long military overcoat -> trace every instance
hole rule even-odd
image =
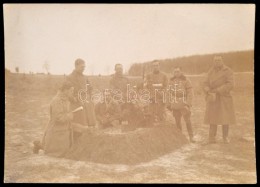
[[[234,109],[233,100],[231,93],[230,93],[234,86],[234,79],[233,72],[229,67],[225,66],[224,65],[221,69],[217,70],[214,68],[210,69],[203,85],[204,85],[204,90],[209,89],[209,92],[215,93],[216,95],[215,99],[208,99],[210,98],[209,94],[206,94],[206,108],[204,122],[206,124],[226,125],[235,124],[236,122],[235,113]]]

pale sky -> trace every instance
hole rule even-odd
[[[13,72],[16,66],[20,67],[20,72],[43,72],[43,67],[44,62],[48,62],[50,66],[50,72],[53,74],[68,74],[73,70],[75,58],[83,58],[86,62],[86,67],[85,74],[100,74],[113,73],[114,64],[118,63],[122,63],[125,69],[128,69],[132,63],[150,61],[156,59],[162,59],[201,54],[254,49],[254,40],[255,6],[248,4],[152,4],[148,5],[140,4],[117,5],[99,4],[15,4],[4,4],[5,62],[5,66]]]

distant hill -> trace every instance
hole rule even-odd
[[[160,62],[160,67],[163,72],[168,73],[170,74],[175,66],[181,66],[184,72],[191,75],[194,74],[201,74],[207,72],[211,66],[213,62],[213,58],[215,54],[221,55],[223,56],[225,64],[231,68],[232,68],[234,72],[250,72],[254,71],[254,52],[253,50],[249,50],[247,51],[242,51],[223,53],[218,53],[202,55],[195,55],[191,56],[168,59],[159,60]],[[145,67],[145,71],[146,73],[150,71],[151,71],[151,62],[146,62],[144,63],[136,63],[131,66],[128,72],[129,75],[134,76],[142,76],[143,74],[143,67]]]

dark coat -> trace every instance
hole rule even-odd
[[[206,109],[205,116],[204,120],[205,124],[217,124],[224,125],[235,124],[236,122],[234,108],[232,95],[230,93],[234,86],[234,79],[233,72],[229,67],[225,66],[224,66],[219,70],[217,70],[213,68],[209,71],[205,81],[203,85],[204,85],[204,90],[209,88],[209,92],[215,93],[216,95],[215,99],[213,100],[208,99],[210,98],[208,93],[206,93]]]
[[[72,108],[74,109],[80,106],[83,106],[84,108],[85,109],[81,111],[76,113],[74,116],[73,122],[82,124],[83,125],[87,125],[94,126],[96,123],[96,119],[95,114],[94,105],[91,100],[91,96],[92,88],[89,81],[84,75],[79,73],[74,70],[69,76],[68,75],[67,81],[71,82],[74,88],[74,95],[75,99],[72,103]],[[88,83],[87,92],[88,98],[88,102],[82,103],[79,99],[78,95],[80,90],[86,90],[86,86]],[[83,93],[82,96],[83,100],[85,100],[84,93],[86,92],[81,92]]]
[[[183,107],[180,107],[179,109],[182,109],[185,105],[192,106],[193,92],[191,81],[184,75],[183,75],[179,77],[172,77],[170,80],[169,85],[173,91],[171,92],[172,96],[171,100],[169,100],[171,108],[174,109],[178,109],[178,107],[179,106],[182,104]]]
[[[121,75],[113,74],[111,79],[110,80],[109,84],[110,88],[110,89],[115,90],[120,90],[122,93],[123,98],[125,99],[127,92],[127,84],[129,84],[129,79],[123,75]]]

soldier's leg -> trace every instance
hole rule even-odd
[[[224,143],[229,143],[228,135],[229,129],[229,125],[222,125],[222,131]]]
[[[157,116],[157,111],[156,113],[157,109],[156,111],[157,107],[156,104],[157,106],[157,104],[153,102],[152,103],[151,102],[149,106],[151,115],[151,121],[154,122],[157,117],[156,114]]]
[[[172,113],[173,111],[173,115],[175,119],[176,125],[178,129],[182,130],[181,121],[181,112],[178,110],[173,110]]]
[[[159,103],[158,106],[158,110],[159,108],[158,112],[159,120],[161,121],[165,121],[166,117],[165,104],[163,103]]]
[[[88,126],[96,126],[96,117],[94,107],[94,103],[93,103],[90,101],[89,103],[85,103],[85,115]]]
[[[216,139],[214,138],[216,138],[217,130],[217,125],[215,124],[210,124],[209,133],[209,143],[216,143]]]
[[[184,115],[183,115],[186,125],[186,126],[189,136],[191,142],[195,142],[193,138],[193,131],[191,122],[190,117],[191,117],[191,113],[190,112],[188,113]]]
[[[83,105],[83,110],[76,112],[73,114],[73,118],[72,123],[76,123],[80,124],[84,126],[87,126],[87,124],[85,112],[85,108]],[[77,142],[77,141],[81,135],[81,133],[76,131],[73,131],[73,141],[76,142]],[[72,109],[75,109],[81,106],[81,104],[79,103],[74,104],[72,105]]]

